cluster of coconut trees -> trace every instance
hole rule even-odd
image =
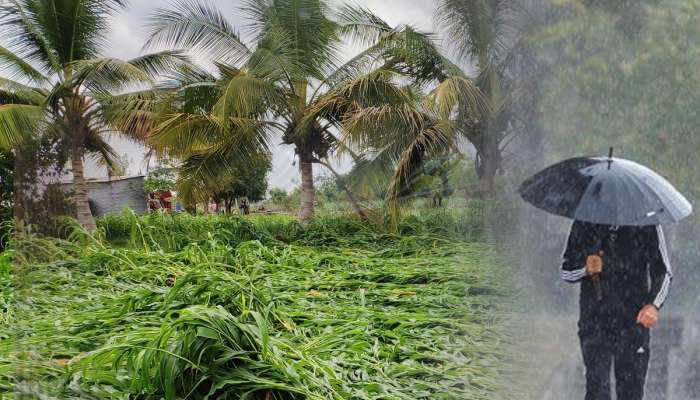
[[[158,154],[180,160],[183,185],[191,194],[210,185],[227,172],[268,154],[270,141],[278,137],[296,150],[301,176],[300,220],[310,220],[314,206],[314,167],[330,167],[329,159],[342,154],[352,157],[358,170],[387,172],[387,200],[394,202],[411,190],[411,175],[428,157],[461,151],[460,143],[467,139],[476,150],[476,167],[487,191],[493,190],[493,179],[501,165],[501,145],[511,131],[506,112],[509,99],[505,78],[514,25],[508,23],[516,12],[504,1],[443,0],[437,16],[452,36],[460,39],[459,55],[470,67],[471,75],[444,55],[433,36],[408,25],[392,26],[367,9],[355,6],[332,7],[322,0],[247,0],[239,9],[248,17],[246,41],[218,9],[203,1],[181,0],[149,16],[149,37],[144,48],[155,52],[128,61],[101,56],[110,17],[125,7],[125,0],[8,0],[0,4],[0,72],[0,146],[12,149],[33,135],[51,135],[68,150],[74,182],[76,217],[89,230],[95,226],[88,204],[83,169],[85,156],[96,156],[111,165],[117,157],[105,139],[105,134],[117,132],[146,144]],[[339,62],[347,42],[363,46],[364,50],[347,62]],[[192,59],[206,60],[206,65],[197,65]]]

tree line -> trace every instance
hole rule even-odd
[[[491,197],[498,189],[498,178],[508,166],[519,166],[524,146],[543,159],[564,153],[562,135],[581,137],[580,132],[613,132],[598,116],[618,114],[616,129],[632,126],[625,123],[659,115],[638,107],[636,115],[626,116],[626,103],[609,101],[619,95],[605,82],[618,74],[632,84],[650,74],[625,54],[608,54],[583,46],[582,35],[598,35],[605,51],[610,40],[633,40],[648,20],[660,35],[649,36],[650,57],[664,68],[663,60],[681,60],[682,52],[666,54],[675,47],[652,42],[687,32],[663,31],[664,19],[677,18],[690,3],[676,2],[669,18],[655,2],[610,4],[592,1],[440,0],[435,17],[436,32],[426,32],[407,24],[392,26],[368,9],[352,5],[335,6],[320,0],[247,0],[237,10],[245,16],[245,36],[215,7],[204,1],[180,0],[153,12],[148,19],[144,55],[127,61],[103,55],[110,18],[127,7],[123,0],[10,0],[0,4],[0,147],[13,166],[12,202],[16,218],[23,219],[22,202],[37,178],[35,170],[50,171],[47,165],[31,165],[38,158],[52,157],[58,171],[68,161],[74,184],[72,212],[84,227],[94,229],[83,173],[85,158],[93,157],[111,169],[119,169],[119,158],[105,138],[115,132],[143,144],[158,157],[178,160],[178,192],[191,201],[202,200],[223,182],[234,185],[249,165],[270,162],[270,141],[279,138],[294,149],[301,176],[299,218],[305,222],[313,216],[315,200],[314,169],[325,169],[334,176],[331,161],[338,156],[352,159],[353,167],[342,189],[359,214],[362,187],[374,186],[390,206],[421,192],[421,175],[431,174],[444,182],[442,170],[446,160],[471,160],[478,183],[470,195]],[[557,101],[557,90],[569,90],[572,83],[581,83],[577,104]],[[664,128],[655,130],[660,141],[688,118],[669,118]],[[349,60],[343,60],[341,51],[347,43],[362,50]],[[632,102],[639,98],[634,87],[619,87]],[[436,192],[450,193],[448,188],[437,185]],[[602,141],[608,134],[587,135]]]

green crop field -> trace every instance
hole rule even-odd
[[[287,217],[236,218],[153,215],[140,218],[127,214],[102,219],[98,233],[91,235],[77,229],[65,240],[26,237],[0,256],[0,390],[2,398],[183,399],[496,399],[503,373],[505,336],[501,294],[508,289],[505,270],[500,264],[493,248],[477,239],[481,234],[458,217],[445,215],[412,216],[400,226],[400,234],[390,234],[349,217],[321,217],[305,229]]]

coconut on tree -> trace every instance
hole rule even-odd
[[[120,117],[118,101],[128,90],[152,85],[157,77],[187,62],[178,52],[166,51],[143,56],[127,61],[102,56],[110,16],[125,6],[125,0],[8,0],[0,8],[0,68],[7,76],[0,79],[0,146],[17,146],[27,137],[33,135],[51,135],[59,145],[68,148],[74,187],[74,202],[78,221],[85,229],[95,229],[95,222],[89,207],[83,163],[86,156],[96,157],[110,166],[117,166],[118,157],[106,141],[106,135],[115,132],[131,134]]]

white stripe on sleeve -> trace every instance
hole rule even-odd
[[[579,280],[585,276],[586,272],[585,267],[584,268],[580,268],[572,271],[567,271],[562,268],[560,272],[561,274],[561,278],[567,281],[569,281],[574,282]]]
[[[665,238],[663,231],[659,224],[656,228],[657,232],[659,249],[666,271],[662,285],[653,302],[655,307],[660,308],[666,299],[669,291],[671,280],[673,276],[668,254]]]
[[[571,234],[574,222],[570,226],[569,231],[561,257],[562,263],[560,267],[560,274],[562,279],[571,282],[575,282],[583,278],[586,274],[585,268],[580,268],[575,270],[569,271],[563,269],[563,263]]]

